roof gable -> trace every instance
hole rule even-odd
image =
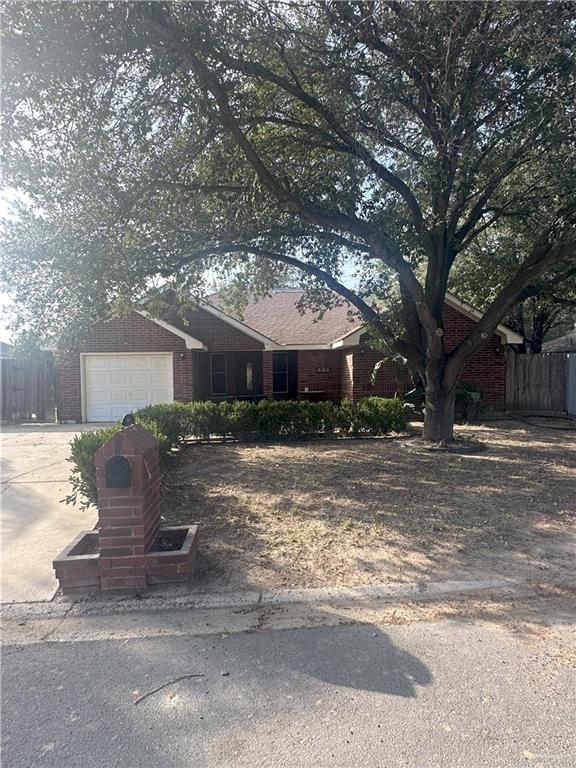
[[[266,349],[297,348],[339,348],[357,345],[366,329],[357,311],[345,300],[341,299],[338,306],[325,310],[321,317],[310,310],[301,313],[297,306],[305,291],[299,289],[274,290],[270,295],[249,302],[242,315],[242,319],[235,318],[223,311],[220,306],[220,295],[216,293],[208,296],[202,304],[203,308],[261,341]],[[444,303],[477,323],[482,318],[483,313],[447,292]],[[522,344],[523,340],[521,336],[506,326],[499,324],[494,332],[501,338],[502,344]]]
[[[187,349],[196,349],[207,350],[206,344],[192,336],[176,326],[164,320],[155,317],[149,313],[143,310],[136,310],[136,313],[142,316],[173,334],[184,340]]]
[[[483,317],[483,313],[470,305],[460,300],[452,294],[447,292],[445,298],[445,303],[449,306],[458,311],[464,315],[477,322]],[[503,344],[521,344],[525,341],[521,336],[511,329],[503,324],[499,324],[496,328],[495,333],[500,336]]]
[[[232,323],[240,323],[244,329],[253,329],[272,348],[285,348],[289,347],[304,348],[330,348],[334,342],[363,326],[359,316],[348,302],[342,299],[337,306],[325,310],[320,316],[309,309],[303,312],[299,310],[298,303],[305,293],[302,289],[275,290],[269,295],[249,302],[242,314],[241,320],[232,317],[221,310],[219,293],[208,297],[203,305],[208,311],[212,310],[224,319]]]

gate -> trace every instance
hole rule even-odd
[[[567,356],[567,389],[566,410],[571,415],[576,415],[576,353],[569,353]]]
[[[14,358],[2,359],[0,363],[1,371],[1,416],[2,420],[19,422],[28,420],[51,421],[55,418],[56,396],[56,370],[52,356],[44,358]]]
[[[523,354],[508,352],[506,360],[506,409],[510,411],[528,411],[546,413],[565,413],[567,409],[568,377],[568,355],[563,353]]]

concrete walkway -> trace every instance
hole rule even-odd
[[[2,439],[0,515],[0,531],[2,539],[2,557],[0,587],[0,598],[3,603],[44,601],[52,598],[58,586],[52,568],[52,560],[80,529],[91,529],[96,523],[96,510],[92,508],[86,511],[60,502],[70,491],[69,483],[70,465],[66,460],[69,454],[69,442],[77,432],[93,429],[100,425],[21,425],[2,427]]]

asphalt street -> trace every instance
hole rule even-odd
[[[349,768],[572,768],[576,763],[576,667],[573,623],[563,623],[534,632],[519,632],[495,623],[464,619],[420,622],[398,626],[367,624],[195,635],[190,634],[39,643],[6,646],[2,661],[2,768],[114,768],[259,768],[320,768],[338,766]],[[138,698],[166,683],[170,684],[137,702]],[[185,675],[203,675],[171,682]]]

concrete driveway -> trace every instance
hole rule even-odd
[[[52,567],[52,560],[79,530],[92,528],[96,524],[97,514],[95,507],[82,511],[76,506],[67,505],[60,502],[70,491],[68,480],[70,465],[66,460],[69,454],[69,441],[79,432],[97,428],[102,425],[20,425],[3,427],[1,468],[2,472],[0,529],[2,540],[2,557],[0,595],[2,603],[41,601],[50,600],[58,587]]]

